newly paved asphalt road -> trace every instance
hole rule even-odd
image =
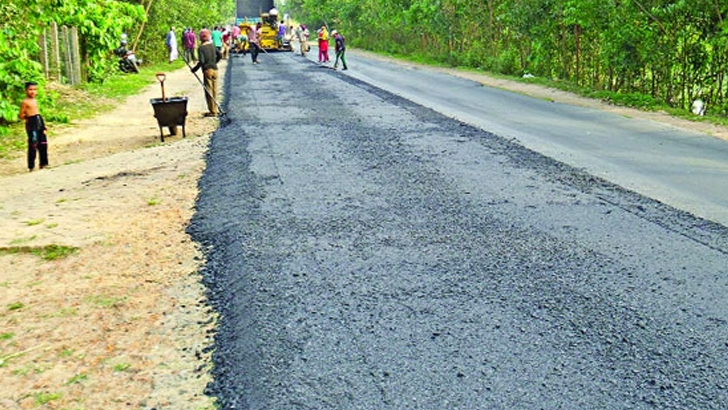
[[[650,121],[638,120],[593,109],[555,103],[481,85],[473,81],[426,69],[369,58],[351,52],[348,58],[351,68],[347,75],[377,86],[439,112],[507,138],[513,138],[525,146],[543,154],[675,207],[728,226],[728,141]],[[318,58],[315,51],[307,56],[312,59]]]
[[[213,135],[191,233],[205,248],[206,262],[203,272],[212,305],[221,315],[213,353],[215,382],[209,388],[225,409],[524,409],[726,409],[728,400],[728,229],[628,190],[596,176],[523,147],[499,129],[484,130],[450,118],[342,73],[322,68],[302,58],[288,53],[261,55],[261,65],[251,66],[249,59],[233,58],[227,78],[230,123]],[[580,124],[582,134],[593,132],[581,118],[588,114],[596,125],[605,122],[597,112],[558,106],[558,110],[540,114],[543,122]],[[511,97],[525,108],[541,104],[498,91],[492,106],[507,106]],[[546,137],[552,131],[544,125],[518,132]],[[492,117],[482,113],[476,117],[496,123],[501,115],[493,109]],[[352,57],[352,72],[365,65]]]

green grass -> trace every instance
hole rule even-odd
[[[88,379],[87,375],[83,373],[81,373],[74,376],[65,383],[68,385],[80,383]]]
[[[158,205],[162,203],[161,199],[154,197],[147,200],[147,205],[152,206]]]
[[[728,126],[728,118],[719,113],[713,114],[709,110],[705,116],[697,116],[688,110],[671,106],[649,95],[633,93],[618,93],[607,91],[597,91],[568,82],[539,77],[525,78],[518,76],[511,76],[492,72],[488,72],[478,68],[470,67],[457,67],[428,55],[419,53],[414,53],[406,55],[388,52],[368,50],[369,52],[402,61],[443,68],[456,68],[463,71],[473,72],[495,78],[539,85],[573,93],[583,97],[601,100],[617,106],[629,107],[645,111],[663,111],[675,117],[698,122],[705,122],[724,126]]]
[[[62,397],[62,393],[50,393],[40,392],[42,393],[37,393],[33,395],[35,402],[37,406],[42,406],[54,400],[60,399]]]
[[[50,261],[55,260],[62,259],[70,256],[78,252],[79,248],[59,245],[48,245],[36,250],[31,252],[42,259]]]
[[[112,297],[105,295],[96,295],[85,298],[85,301],[92,304],[99,306],[97,307],[108,308],[113,307],[123,303],[126,298],[122,297]]]
[[[44,221],[44,219],[37,219],[35,220],[30,220],[26,222],[26,225],[29,226],[35,226],[43,223]]]
[[[50,244],[52,245],[48,245],[35,247],[29,246],[18,246],[0,247],[0,255],[7,254],[12,254],[27,253],[35,255],[44,260],[51,261],[66,258],[78,252],[79,248],[61,245]],[[14,246],[24,242],[17,242],[20,240],[15,240],[10,243]],[[31,238],[24,241],[26,242],[35,238]]]
[[[0,340],[8,340],[13,338],[14,337],[14,333],[3,333],[1,334],[0,335]]]
[[[21,302],[14,302],[9,304],[8,304],[7,308],[10,312],[11,311],[19,310],[25,307],[25,305]]]
[[[120,363],[113,366],[113,371],[116,372],[122,372],[130,368],[131,366],[130,364],[126,363]]]
[[[20,245],[35,240],[37,237],[37,235],[32,235],[32,236],[24,238],[19,238],[15,239],[10,242],[10,245]]]

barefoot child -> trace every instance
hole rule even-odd
[[[22,101],[19,116],[19,120],[26,120],[26,130],[28,137],[28,165],[29,171],[33,171],[35,164],[36,150],[39,155],[39,167],[42,169],[48,166],[47,145],[47,129],[40,114],[36,97],[38,90],[38,84],[34,82],[27,82],[25,85],[26,98]]]

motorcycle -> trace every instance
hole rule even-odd
[[[132,50],[127,49],[127,43],[126,36],[122,36],[122,39],[119,47],[113,51],[116,56],[120,58],[118,64],[120,70],[125,73],[138,73],[139,71],[138,65],[142,63],[141,59],[137,59],[137,58]]]

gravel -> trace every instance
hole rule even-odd
[[[728,306],[724,297],[728,281],[728,229],[650,200],[528,150],[513,142],[464,124],[339,73],[287,54],[261,54],[262,65],[252,66],[247,58],[233,57],[227,69],[228,116],[233,120],[213,135],[190,233],[205,249],[207,263],[203,271],[209,297],[220,316],[213,353],[215,381],[207,387],[225,409],[723,409],[728,407]]]

